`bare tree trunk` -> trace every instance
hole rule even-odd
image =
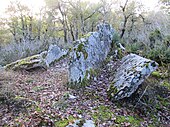
[[[33,30],[33,24],[32,26],[33,21],[33,17],[31,16],[29,16],[30,23],[29,24],[29,40],[32,40],[32,35],[33,33],[32,34]]]
[[[95,28],[94,24],[95,24],[93,20],[91,28],[91,32],[95,31],[94,30],[94,26]]]
[[[122,9],[123,14],[124,18],[124,20],[123,27],[121,31],[120,38],[123,38],[126,28],[126,26],[128,19],[130,16],[126,16],[126,14],[125,13],[128,1],[129,0],[126,0],[125,5],[124,6],[120,6]]]
[[[74,33],[73,28],[73,26],[74,25],[70,24],[70,32],[72,37],[72,41],[75,41]]]
[[[12,33],[15,43],[16,42],[17,44],[18,40],[17,42],[16,31],[15,26],[12,28],[14,29],[9,31]]]
[[[41,21],[39,19],[38,23],[39,21],[38,26],[38,40],[42,39],[41,38]]]
[[[75,23],[76,28],[74,29],[76,29],[75,32],[75,40],[77,40],[79,36],[79,33],[77,19]]]
[[[24,19],[22,14],[21,12],[21,17],[20,17],[22,25],[22,33],[25,40],[25,28]]]
[[[58,8],[62,16],[62,21],[60,18],[60,22],[61,22],[63,26],[64,36],[64,42],[67,43],[68,42],[67,38],[68,36],[67,30],[67,26],[66,22],[67,24],[66,19],[66,15],[63,13],[65,13],[62,9],[60,3],[58,3]]]
[[[124,19],[123,28],[122,27],[120,38],[123,38],[126,28],[126,24],[127,24],[128,19],[125,15]]]

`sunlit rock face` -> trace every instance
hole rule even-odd
[[[6,65],[5,68],[7,70],[29,70],[34,68],[41,67],[46,69],[47,67],[45,62],[45,58],[47,53],[47,51],[45,51],[39,54],[35,55],[22,59],[16,61]]]
[[[99,67],[99,66],[106,58],[110,50],[112,40],[114,32],[113,28],[107,23],[102,23],[97,26],[97,30],[98,31],[89,33],[79,40],[75,41],[77,42],[77,44],[72,50],[70,54],[69,74],[69,81],[73,83],[80,83],[85,78],[89,78],[90,76],[88,72],[92,69]]]
[[[45,59],[47,67],[51,66],[49,65],[56,61],[60,59],[62,57],[68,53],[68,51],[60,48],[59,46],[55,45],[50,45],[48,50],[47,55]]]
[[[130,97],[137,89],[141,84],[151,73],[157,69],[158,65],[157,63],[151,60],[147,59],[135,54],[130,54],[122,58],[120,67],[116,71],[114,80],[111,84],[108,90],[108,95],[111,99],[116,100],[122,99],[126,97]]]

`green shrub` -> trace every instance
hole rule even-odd
[[[168,36],[165,36],[164,40],[164,44],[168,47],[170,47],[170,35],[166,35]]]
[[[141,52],[139,51],[144,51],[146,47],[145,44],[141,42],[136,42],[138,43],[129,44],[126,46],[126,50],[129,52],[138,54]]]
[[[163,47],[151,49],[147,54],[146,56],[151,59],[157,61],[160,65],[163,61],[163,63],[170,63],[170,46],[169,48],[164,46],[161,46]]]
[[[148,47],[146,44],[145,44],[141,42],[140,44],[139,42],[133,43],[126,45],[126,48],[127,52],[135,53],[143,56],[153,60],[159,63],[159,64],[166,63],[164,64],[170,63],[170,35],[166,36],[163,39],[163,36],[159,30],[154,30],[156,31],[151,32],[149,36],[150,44]]]
[[[156,30],[150,33],[149,37],[150,43],[150,47],[153,48],[156,46],[154,45],[156,42],[157,41],[162,41],[163,39],[161,32],[157,29]]]

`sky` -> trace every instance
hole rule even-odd
[[[36,12],[38,12],[39,9],[44,5],[45,5],[44,0],[17,0],[19,1],[22,3],[23,3],[27,5]],[[147,9],[148,7],[148,10],[154,10],[154,9],[158,2],[158,0],[137,0],[140,1],[144,4]],[[7,8],[10,2],[11,1],[16,1],[16,0],[0,0],[0,16],[3,16],[4,14],[5,8]],[[92,2],[96,1],[97,2],[101,0],[95,0]]]
[[[148,8],[152,10],[154,10],[155,6],[159,5],[158,4],[158,0],[138,0],[141,2]]]
[[[28,7],[36,12],[38,12],[41,7],[45,5],[45,4],[44,0],[17,0],[19,1],[25,5],[29,6]],[[0,0],[0,16],[4,15],[5,9],[6,8],[7,8],[10,3],[10,1],[17,1],[15,0]]]

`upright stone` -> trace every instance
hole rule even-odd
[[[77,43],[73,49],[70,54],[70,58],[69,75],[69,81],[75,83],[75,82],[80,83],[82,82],[85,77],[88,78],[90,77],[89,73],[90,69],[94,69],[98,67],[106,58],[110,50],[112,40],[114,32],[114,31],[110,24],[104,23],[97,25],[97,31],[95,32],[91,32],[89,33],[79,40],[76,41]]]
[[[49,67],[51,63],[52,63],[58,60],[62,57],[67,54],[68,51],[65,50],[60,48],[59,46],[55,45],[50,45],[47,53],[46,60],[45,59],[47,67]]]
[[[126,97],[130,97],[137,89],[142,83],[151,73],[157,69],[158,65],[157,63],[151,60],[147,59],[135,54],[130,54],[122,58],[120,67],[117,70],[114,81],[111,84],[108,90],[108,95],[111,99],[116,100],[122,99]]]

